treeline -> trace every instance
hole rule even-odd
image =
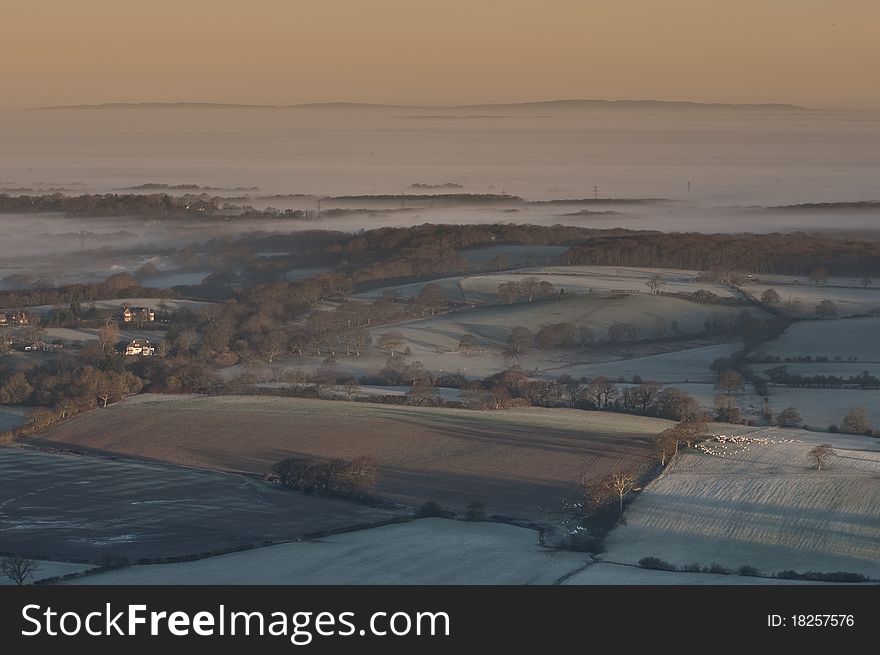
[[[513,326],[501,351],[505,356],[518,357],[534,346],[545,351],[552,348],[587,349],[593,347],[599,338],[588,325],[579,325],[569,322],[543,324],[535,333],[523,326]],[[715,311],[705,318],[701,331],[691,330],[691,336],[716,337],[723,335],[731,335],[743,338],[747,344],[757,344],[777,336],[785,328],[786,322],[777,318],[757,319],[746,309],[737,314],[725,316]],[[618,344],[655,341],[684,338],[687,334],[676,320],[669,321],[659,318],[647,329],[640,330],[638,325],[628,321],[616,321],[608,326],[604,339],[606,343],[613,345]]]
[[[201,297],[219,298],[232,296],[255,285],[282,282],[291,269],[306,267],[327,267],[348,275],[360,289],[389,279],[404,282],[471,271],[474,267],[463,256],[469,248],[503,245],[535,245],[568,246],[581,242],[595,234],[611,234],[623,231],[599,231],[575,227],[504,224],[486,225],[440,225],[427,224],[406,228],[382,228],[353,234],[318,230],[276,235],[260,234],[210,240],[203,245],[192,244],[180,250],[174,258],[177,264],[190,268],[208,268],[216,271],[199,285],[178,289],[181,293]],[[488,264],[486,271],[502,267],[505,258],[500,256]]]
[[[880,378],[872,375],[866,370],[857,375],[846,376],[830,375],[802,375],[790,372],[786,366],[780,366],[763,371],[772,383],[785,386],[807,388],[842,388],[875,389],[880,388]]]
[[[387,194],[334,196],[327,199],[334,201],[365,201],[376,200],[396,202],[414,201],[429,202],[435,203],[440,202],[469,203],[498,203],[523,202],[522,198],[518,196],[505,194],[473,193],[444,193],[442,194]],[[418,188],[437,188],[423,185]]]
[[[27,422],[12,431],[15,436],[28,436],[57,422],[95,408],[120,400],[126,396],[141,391],[144,385],[143,381],[131,372],[113,369],[103,370],[90,365],[77,365],[67,360],[61,360],[52,368],[46,366],[36,367],[27,371],[19,371],[5,377],[0,385],[0,404],[24,405],[32,407],[26,413]]]
[[[514,367],[476,382],[463,384],[461,401],[464,406],[476,409],[499,409],[519,405],[528,405],[546,407],[569,407],[588,410],[610,411],[663,418],[679,421],[689,421],[697,419],[700,415],[699,405],[695,399],[681,390],[653,382],[635,382],[630,385],[621,385],[604,376],[575,379],[569,376],[562,376],[555,380],[532,380],[524,370]]]
[[[810,203],[805,203],[790,205],[772,206],[764,208],[766,210],[840,210],[870,210],[880,208],[880,202],[876,201],[846,201],[842,202]]]
[[[87,194],[76,196],[69,196],[58,193],[46,195],[26,195],[12,196],[8,194],[0,194],[0,213],[58,212],[70,217],[139,216],[190,216],[200,214],[213,214],[219,210],[216,201],[204,195],[173,196],[168,194]]]
[[[571,245],[590,237],[595,231],[577,227],[505,224],[485,225],[442,225],[426,224],[407,228],[382,228],[355,235],[347,242],[331,247],[328,251],[343,254],[347,263],[347,270],[358,283],[374,280],[412,277],[416,278],[437,274],[453,274],[470,270],[470,265],[462,255],[463,250],[484,246],[512,244],[523,245]]]
[[[880,273],[880,241],[844,240],[803,233],[787,234],[739,234],[653,233],[596,236],[579,245],[572,247],[562,258],[566,265],[585,265],[663,267],[705,271],[722,270],[799,275],[806,275],[818,268],[823,268],[833,275],[875,275]]]
[[[172,290],[143,287],[135,277],[127,273],[117,273],[100,282],[83,284],[74,284],[48,288],[0,291],[0,308],[21,308],[33,306],[62,304],[67,305],[74,303],[130,297],[170,298],[175,296]]]
[[[273,465],[270,478],[285,486],[308,494],[312,493],[359,498],[365,498],[369,492],[375,488],[378,476],[378,465],[371,457],[360,457],[348,462],[340,459],[326,460],[317,460],[299,457],[288,457]]]

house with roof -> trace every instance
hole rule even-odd
[[[124,306],[121,316],[121,320],[126,323],[136,322],[137,323],[151,322],[155,321],[155,312],[152,308],[146,307],[134,307]]]
[[[155,354],[155,348],[148,339],[133,339],[126,347],[124,353],[127,356],[151,356]]]
[[[11,326],[15,325],[22,326],[30,325],[30,318],[26,311],[16,311],[9,313],[4,313],[0,312],[0,326]]]
[[[65,347],[62,344],[48,343],[42,340],[38,340],[24,347],[24,351],[35,352],[52,352],[61,350]]]

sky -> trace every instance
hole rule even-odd
[[[0,108],[107,102],[186,101],[281,104],[340,101],[439,105],[574,98],[686,100],[735,103],[780,102],[827,108],[880,108],[880,3],[875,0],[356,0],[154,0],[136,3],[129,0],[4,0],[0,26]]]

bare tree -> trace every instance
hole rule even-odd
[[[724,390],[726,394],[730,394],[736,391],[741,391],[744,389],[745,381],[744,377],[736,371],[730,370],[726,370],[719,373],[718,380],[716,384],[716,388]]]
[[[813,284],[819,285],[827,282],[828,278],[828,271],[823,267],[817,267],[809,273],[807,277]]]
[[[517,355],[521,354],[533,341],[533,335],[531,331],[522,326],[514,326],[511,330],[508,341],[508,344],[511,351]]]
[[[659,434],[656,441],[658,450],[657,453],[660,458],[662,466],[665,466],[667,462],[671,460],[678,452],[681,436],[678,426],[674,426],[665,430]]]
[[[618,321],[609,326],[607,333],[608,341],[613,344],[626,341],[632,342],[637,340],[638,336],[638,329],[636,325],[630,322],[620,322]]]
[[[781,298],[778,292],[774,289],[768,287],[762,294],[760,298],[761,303],[766,304],[775,305],[781,303]]]
[[[817,470],[821,470],[822,466],[827,463],[830,459],[836,455],[836,453],[833,449],[830,444],[822,444],[815,447],[807,453],[808,457],[816,464]]]
[[[594,343],[594,332],[588,325],[583,325],[578,328],[577,341],[582,348],[586,348]]]
[[[652,278],[645,283],[648,287],[652,295],[657,295],[665,284],[665,279],[659,274],[654,274]]]
[[[388,351],[391,358],[395,355],[395,351],[400,349],[403,345],[404,341],[403,335],[399,332],[387,332],[380,336],[377,341],[377,345],[380,349]]]
[[[555,291],[553,285],[548,282],[539,280],[537,277],[532,276],[524,279],[520,285],[521,292],[529,304],[535,300],[546,298],[552,295]]]
[[[872,429],[868,414],[864,407],[857,407],[848,412],[841,422],[841,431],[853,434],[864,434]]]
[[[728,395],[720,394],[715,396],[714,402],[715,412],[715,419],[720,422],[729,423],[740,423],[742,420],[742,412],[735,398]]]
[[[827,299],[822,301],[816,306],[815,311],[816,315],[822,318],[829,318],[837,315],[837,305],[832,301]]]
[[[796,426],[802,424],[803,420],[796,408],[792,407],[788,407],[779,413],[776,418],[776,422],[779,427],[787,427]]]
[[[98,339],[102,354],[103,353],[111,352],[115,343],[119,340],[120,332],[118,325],[115,323],[109,323],[99,328],[98,333]]]
[[[458,350],[466,355],[470,355],[472,351],[476,350],[479,346],[479,342],[475,336],[470,334],[465,334],[460,340],[458,344]]]
[[[606,480],[605,485],[612,493],[618,497],[619,503],[619,510],[623,513],[623,501],[625,496],[635,488],[635,480],[632,476],[620,473],[614,473]]]
[[[348,355],[350,355],[353,349],[355,356],[360,356],[362,349],[368,346],[371,342],[371,337],[368,331],[363,328],[358,327],[350,330],[345,334],[345,341]]]
[[[499,300],[506,304],[513,304],[518,300],[522,293],[522,289],[518,283],[513,281],[500,284],[497,289],[497,293]]]
[[[278,356],[287,352],[288,340],[285,334],[280,330],[271,330],[262,336],[258,345],[261,354],[270,365]]]
[[[613,401],[617,394],[617,387],[606,377],[600,376],[591,381],[584,390],[584,394],[588,401],[598,409],[604,409]]]
[[[27,580],[33,577],[33,575],[39,568],[38,564],[33,560],[14,555],[0,560],[0,572],[18,586],[24,585]]]
[[[356,379],[353,378],[346,382],[344,386],[348,396],[348,400],[352,400],[353,395],[358,392],[360,388],[359,384]]]

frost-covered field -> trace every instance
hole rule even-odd
[[[690,293],[703,289],[722,297],[734,297],[740,295],[729,288],[718,284],[697,281],[700,272],[683,270],[625,267],[581,266],[546,266],[481,275],[468,276],[462,283],[464,290],[494,294],[500,284],[513,281],[520,281],[524,278],[533,276],[553,284],[555,288],[578,294],[593,292],[621,292],[651,294],[647,283],[656,275],[660,275],[663,280],[662,291],[674,293]]]
[[[60,424],[43,433],[35,443],[120,454],[200,468],[244,471],[263,475],[284,457],[297,456],[349,460],[362,456],[373,457],[380,468],[375,494],[417,507],[432,499],[448,509],[462,512],[473,499],[484,502],[489,513],[543,521],[560,508],[563,499],[578,495],[578,482],[584,474],[599,478],[613,471],[626,471],[639,476],[653,464],[653,437],[672,423],[660,419],[566,409],[518,408],[501,411],[476,411],[292,398],[233,396],[164,397],[145,394],[102,410],[90,412]]]
[[[135,585],[152,584],[274,584],[302,585],[313,584],[366,585],[372,584],[441,585],[502,584],[506,585],[551,584],[590,562],[587,554],[551,550],[539,546],[537,531],[498,523],[453,521],[444,519],[423,519],[416,521],[324,537],[319,540],[289,543],[184,563],[130,567],[78,579],[75,584]]]
[[[74,343],[79,343],[98,340],[98,329],[94,328],[82,328],[78,329],[64,328],[45,328],[43,331],[43,339],[52,340],[62,340],[65,344]],[[146,339],[154,343],[158,343],[164,339],[165,333],[163,330],[131,330],[125,329],[120,331],[120,340],[142,339]]]
[[[474,334],[484,347],[497,349],[506,344],[512,326],[523,326],[534,332],[550,323],[569,322],[577,326],[587,326],[592,330],[595,342],[608,342],[607,330],[611,325],[618,322],[631,323],[637,327],[640,339],[672,336],[675,322],[681,335],[695,335],[703,330],[706,319],[715,314],[721,317],[734,318],[743,308],[703,305],[676,298],[643,294],[614,297],[606,295],[593,297],[583,296],[479,308],[411,321],[374,330],[375,335],[390,331],[401,332],[411,346],[432,352],[437,349],[456,349],[463,334]]]
[[[880,317],[865,317],[836,320],[823,320],[803,321],[793,324],[778,338],[755,349],[755,355],[763,354],[787,358],[810,356],[814,359],[821,356],[833,361],[835,357],[840,356],[844,362],[854,357],[861,362],[880,362]],[[770,364],[766,368],[774,366]]]
[[[875,310],[880,310],[880,286],[865,288],[851,284],[838,286],[833,284],[813,285],[804,279],[803,283],[775,284],[757,284],[744,286],[743,289],[759,299],[764,291],[771,288],[776,290],[784,304],[791,300],[801,301],[794,311],[795,315],[808,317],[815,315],[815,307],[824,300],[830,300],[835,304],[838,315],[842,316],[855,315],[866,315]]]
[[[654,556],[679,566],[717,563],[734,570],[747,564],[767,573],[785,569],[854,572],[874,578],[880,577],[880,486],[880,441],[870,438],[768,428],[737,430],[758,441],[746,444],[712,444],[710,453],[694,449],[682,453],[665,474],[650,484],[626,512],[627,522],[610,533],[602,560],[635,564],[643,557]],[[818,472],[806,453],[818,443],[831,443],[838,451],[828,467]]]
[[[25,422],[25,415],[27,408],[23,407],[6,405],[0,407],[0,432],[10,430]]]
[[[857,407],[863,407],[867,410],[869,418],[875,428],[880,428],[880,390],[842,389],[811,389],[780,387],[771,386],[769,390],[771,406],[776,411],[789,407],[795,407],[800,413],[806,424],[812,429],[825,430],[830,424],[840,425],[842,418],[851,410]]]
[[[174,311],[178,309],[185,308],[195,312],[201,311],[209,307],[215,306],[215,303],[169,298],[120,298],[107,300],[97,300],[82,304],[88,307],[93,304],[98,309],[122,311],[125,306],[141,306],[150,307],[157,311],[161,310]],[[57,305],[41,305],[27,308],[28,310],[43,314],[47,314],[56,310]]]
[[[813,389],[769,386],[769,407],[776,413],[790,407],[797,409],[807,427],[813,430],[825,431],[832,424],[839,426],[844,416],[851,410],[857,407],[863,407],[867,410],[870,422],[876,427],[880,427],[880,390],[842,389]],[[714,412],[716,395],[725,393],[711,382],[711,371],[706,370],[707,382],[691,383],[670,382],[670,386],[685,392],[694,398],[702,409],[710,413]],[[747,384],[744,391],[734,392],[732,396],[746,418],[757,421],[762,421],[763,398],[755,393],[753,387]],[[622,389],[630,385],[620,385]],[[643,376],[644,379],[656,379]]]
[[[51,578],[63,576],[68,574],[79,573],[87,570],[93,568],[93,565],[76,563],[63,562],[48,560],[35,560],[37,568],[32,577],[28,579],[27,584],[37,582]],[[0,585],[10,585],[14,583],[7,577],[0,575]]]
[[[433,280],[404,284],[384,286],[353,294],[353,298],[369,300],[380,298],[384,293],[398,293],[402,299],[408,299],[417,296],[426,285],[432,284],[440,287],[451,302],[464,302],[465,298],[460,285],[462,276],[452,276]],[[485,301],[492,300],[486,297]]]
[[[749,368],[756,372],[764,374],[767,370],[782,365],[786,366],[790,373],[807,377],[814,376],[837,376],[845,378],[853,376],[858,376],[867,370],[871,375],[880,376],[880,361],[845,361],[816,362],[791,362],[769,363],[750,363]]]
[[[563,585],[739,585],[772,584],[822,584],[772,578],[752,577],[711,573],[670,572],[608,562],[597,562],[592,564],[563,581]]]
[[[683,383],[711,384],[715,377],[709,366],[716,359],[730,356],[742,347],[742,343],[737,342],[683,349],[670,352],[588,364],[575,364],[559,368],[560,373],[567,373],[573,377],[604,375],[612,379],[623,378],[628,381],[638,374],[642,379],[671,384],[683,389]]]
[[[399,513],[331,498],[295,493],[252,478],[201,471],[153,463],[133,462],[41,452],[28,448],[0,447],[0,552],[12,552],[36,558],[94,560],[106,555],[124,556],[133,562],[141,558],[183,556],[298,538],[308,534],[391,520]]]

